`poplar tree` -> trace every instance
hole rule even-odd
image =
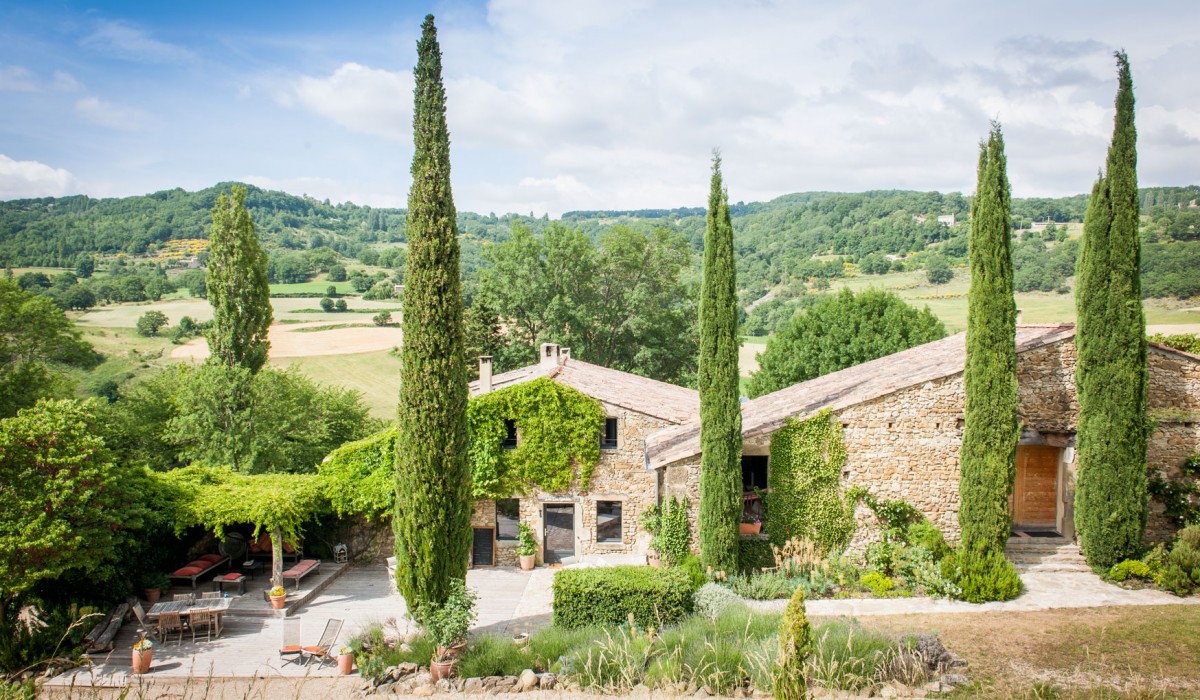
[[[974,602],[1008,599],[1017,596],[1021,587],[1018,575],[1002,554],[1011,529],[1009,501],[1015,478],[1015,461],[1019,430],[1015,339],[1016,321],[1011,250],[1011,202],[1001,125],[993,122],[988,138],[980,144],[976,194],[972,202],[969,248],[971,275],[968,304],[965,372],[965,427],[960,453],[959,519],[960,531],[957,578],[964,599]]]
[[[462,303],[455,205],[451,194],[449,146],[440,50],[432,14],[424,20],[414,75],[414,151],[406,228],[408,243],[402,326],[404,335],[396,455],[396,510],[394,519],[397,586],[420,622],[429,606],[444,603],[454,579],[465,579],[470,543],[471,476],[468,469],[466,413],[468,394],[463,355]]]
[[[1127,55],[1115,53],[1119,78],[1114,129],[1105,167],[1092,190],[1086,215],[1077,269],[1077,348],[1076,381],[1080,405],[1077,445],[1079,464],[1075,500],[1075,522],[1086,558],[1093,567],[1108,568],[1139,551],[1147,519],[1148,498],[1146,464],[1147,434],[1147,349],[1139,274],[1140,252],[1138,233],[1139,209],[1136,167],[1137,161],[1133,87]]]
[[[207,297],[214,313],[212,330],[209,335],[210,361],[229,370],[246,369],[252,374],[258,372],[267,360],[269,345],[267,334],[272,318],[267,268],[268,259],[258,240],[253,222],[245,204],[246,190],[245,186],[233,186],[232,197],[222,193],[213,207],[206,276]]]
[[[732,228],[727,193],[723,185],[719,155],[714,153],[704,250],[703,273],[700,306],[700,343],[698,378],[701,407],[701,468],[699,530],[701,556],[704,564],[716,570],[731,572],[736,571],[741,510],[741,419],[739,397],[738,353],[739,347],[736,283]]]

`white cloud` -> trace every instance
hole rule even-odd
[[[280,102],[288,107],[292,99],[308,109],[352,131],[379,136],[396,141],[411,141],[412,74],[371,68],[355,63],[344,63],[332,75],[323,78],[301,77],[290,92]]]
[[[94,32],[81,40],[80,45],[86,48],[128,60],[161,63],[171,63],[190,62],[196,60],[196,55],[188,49],[153,38],[145,31],[125,22],[105,20],[100,22]]]
[[[87,121],[107,128],[122,131],[135,131],[143,127],[148,120],[148,114],[136,108],[118,105],[107,102],[95,97],[85,97],[75,102],[75,111],[78,116]]]
[[[329,199],[332,203],[351,202],[360,205],[379,207],[401,208],[406,206],[406,196],[402,193],[377,191],[363,188],[359,185],[346,183],[332,178],[312,176],[303,176],[284,178],[277,178],[259,175],[246,175],[235,179],[241,182],[254,185],[263,189],[287,192],[296,195],[307,195],[318,200]]]
[[[51,84],[52,89],[63,92],[72,92],[77,91],[81,87],[78,81],[70,74],[64,71],[58,70],[53,73],[53,80]]]
[[[57,196],[63,196],[77,191],[78,184],[74,176],[67,170],[52,167],[37,161],[18,161],[0,153],[0,200]]]
[[[39,89],[31,72],[26,68],[22,66],[9,65],[0,67],[0,91],[32,92]]]

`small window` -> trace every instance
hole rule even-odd
[[[518,540],[519,504],[518,499],[497,499],[496,504],[496,540]]]
[[[768,489],[768,463],[769,457],[764,455],[743,455],[741,459],[743,492],[750,492],[756,489]]]
[[[618,446],[618,431],[616,418],[606,418],[605,421],[603,434],[601,438],[601,449],[616,449]]]
[[[517,446],[517,428],[514,420],[508,419],[504,420],[506,434],[501,446],[505,449],[515,449]]]
[[[597,528],[596,532],[597,542],[606,543],[604,542],[619,543],[623,541],[622,532],[622,502],[600,501],[597,505]]]

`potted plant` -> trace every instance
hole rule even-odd
[[[740,534],[745,535],[755,535],[760,533],[762,525],[761,519],[756,516],[750,515],[744,515],[740,527]]]
[[[349,675],[353,672],[354,662],[353,649],[349,646],[344,645],[340,647],[337,657],[338,672],[342,675]]]
[[[161,597],[162,591],[170,588],[170,579],[166,574],[159,571],[153,571],[145,574],[142,580],[143,593],[146,600],[151,606],[158,602]]]
[[[523,571],[529,571],[535,568],[536,564],[536,560],[537,546],[532,529],[524,523],[518,524],[518,544],[515,550],[519,558],[520,566]]]
[[[654,568],[661,568],[661,538],[662,516],[661,508],[657,504],[647,507],[641,514],[639,522],[643,530],[651,534],[652,538],[646,556],[648,565]]]
[[[268,590],[267,594],[273,609],[283,609],[286,601],[286,591],[282,585],[276,585]]]
[[[147,638],[143,634],[133,646],[132,659],[132,673],[137,674],[143,674],[148,672],[152,663],[153,641]]]
[[[434,654],[430,663],[430,672],[435,681],[453,676],[456,652],[465,646],[470,625],[476,618],[475,607],[476,595],[467,589],[464,581],[455,578],[450,584],[448,597],[444,603],[422,603],[417,608],[417,620],[423,627],[434,647]]]

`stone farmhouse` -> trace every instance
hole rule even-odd
[[[470,385],[473,396],[545,376],[597,399],[607,415],[600,459],[587,492],[541,493],[475,504],[472,521],[476,536],[475,565],[515,564],[517,522],[528,523],[539,540],[539,559],[548,562],[603,553],[638,554],[646,551],[650,537],[638,528],[642,510],[675,495],[688,500],[694,536],[698,518],[700,473],[699,398],[696,391],[571,359],[569,349],[546,343],[539,363],[492,377],[489,358],[481,358],[481,378]],[[792,386],[742,404],[744,440],[742,470],[748,508],[753,504],[752,489],[768,487],[770,437],[790,419],[807,419],[827,407],[842,424],[847,454],[842,487],[862,486],[879,498],[902,499],[914,505],[952,540],[957,539],[959,456],[964,424],[965,334],[959,334]],[[1074,447],[1079,408],[1074,383],[1074,327],[1069,325],[1021,325],[1017,330],[1020,437],[1012,507],[1014,530],[1073,537],[1074,484],[1078,466]],[[1169,477],[1178,476],[1187,457],[1200,451],[1200,357],[1152,343],[1149,349],[1149,410],[1154,425],[1148,448],[1148,467]],[[1157,541],[1171,536],[1172,527],[1153,502],[1146,536]],[[873,528],[858,527],[850,547],[862,547]],[[869,522],[869,510],[860,506],[858,519]]]

